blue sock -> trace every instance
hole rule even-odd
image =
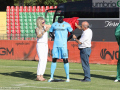
[[[64,63],[64,67],[67,79],[69,79],[69,63]]]
[[[51,64],[51,78],[53,79],[54,72],[56,68],[56,62],[54,63],[53,61]]]

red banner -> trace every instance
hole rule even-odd
[[[0,59],[7,59],[22,60],[34,60],[35,58],[36,53],[37,55],[36,50],[36,41],[29,41],[25,40],[27,41],[22,40],[24,41],[20,40],[0,40]]]
[[[22,40],[0,40],[0,59],[5,59],[22,60],[38,60],[38,58],[36,50],[36,41]],[[119,54],[119,47],[117,43],[118,42],[92,42],[92,45],[91,50],[92,50],[89,60],[90,63],[107,64],[117,64],[117,62]],[[68,57],[69,62],[74,62],[79,63],[81,62],[80,57],[80,52],[78,48],[78,44],[74,41],[70,41],[67,43],[68,49],[68,55],[69,59]],[[53,41],[49,41],[48,44],[49,47],[48,52],[48,61],[52,61],[52,55]],[[62,62],[64,60],[60,59],[58,61]]]

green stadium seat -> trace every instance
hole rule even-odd
[[[36,19],[33,19],[33,23],[36,23]]]
[[[29,25],[28,21],[27,23],[24,23],[24,26],[28,26]]]
[[[22,14],[21,16],[18,17],[21,19],[23,19],[24,18]]]
[[[36,34],[30,34],[30,39],[32,40],[36,40]]]
[[[33,23],[34,26],[36,26],[36,23]]]
[[[49,19],[49,22],[53,22],[53,19]]]
[[[20,26],[20,30],[25,30],[24,26]]]
[[[46,22],[47,25],[51,25],[51,23],[50,22]]]
[[[42,16],[45,16],[45,12],[40,12],[41,17]]]
[[[32,16],[36,16],[36,12],[32,12]]]
[[[47,16],[53,16],[53,13],[51,12],[49,12]]]
[[[36,16],[32,16],[33,19],[36,19],[38,17]]]
[[[28,12],[28,16],[32,16],[32,12]]]
[[[53,19],[53,16],[49,16],[49,19]]]
[[[36,21],[38,17],[39,17],[41,16],[36,16]]]
[[[31,23],[33,22],[33,19],[28,19],[28,22]]]
[[[28,12],[24,12],[23,14],[24,16],[28,16]]]
[[[28,16],[26,15],[23,16],[24,19],[28,19]]]
[[[26,35],[27,34],[30,34],[30,30],[25,30]]]
[[[19,16],[23,16],[23,12],[19,12]]]
[[[21,34],[25,34],[25,30],[20,30],[21,32]]]
[[[39,16],[41,15],[40,12],[36,12],[36,15]]]
[[[33,24],[33,28],[36,29],[37,27],[38,26],[34,26]]]
[[[32,19],[33,17],[32,16],[28,16],[28,19]]]
[[[48,14],[45,18],[45,19],[49,19],[49,15]]]
[[[21,32],[20,37],[21,35],[20,40],[24,40],[25,35],[26,34],[22,33]]]
[[[25,30],[29,30],[29,26],[24,26]]]
[[[30,36],[32,35],[28,34],[25,34],[25,40],[30,40]]]
[[[44,16],[39,16],[45,18],[45,14]]]
[[[35,28],[34,30],[30,30],[30,33],[33,34],[35,33]]]
[[[21,25],[19,26],[24,26],[24,22],[19,24]]]
[[[28,23],[28,19],[24,19],[24,23]]]
[[[33,26],[29,26],[30,31],[31,30],[34,30],[34,27]]]
[[[48,22],[49,22],[49,18],[45,18],[45,21]]]
[[[29,26],[33,26],[33,22],[31,22],[30,21]]]
[[[22,23],[24,22],[24,19],[21,18],[19,19],[21,24]]]

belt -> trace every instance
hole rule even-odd
[[[85,49],[85,48],[77,48],[80,50]],[[90,48],[91,47],[86,47],[86,48]]]

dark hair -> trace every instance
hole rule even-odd
[[[58,22],[61,23],[63,22],[63,17],[60,16],[58,19]]]

